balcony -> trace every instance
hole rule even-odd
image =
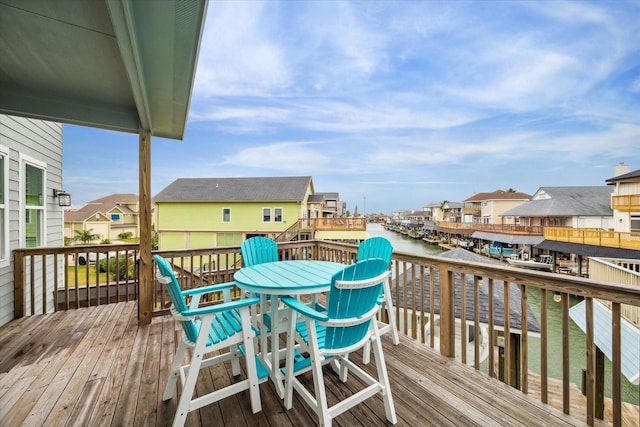
[[[552,240],[573,243],[616,248],[636,250],[640,250],[640,233],[617,232],[612,230],[595,229],[587,228],[553,227],[544,227],[544,238],[548,240]]]
[[[640,211],[640,194],[633,194],[631,195],[613,195],[611,205],[612,210],[616,211],[629,212],[636,212]]]
[[[637,396],[631,404],[622,400],[620,309],[622,303],[640,306],[640,288],[574,277],[440,258],[395,253],[393,260],[393,294],[397,307],[407,302],[396,314],[402,338],[399,346],[393,346],[387,336],[382,337],[400,425],[636,425],[639,419]],[[78,263],[79,253],[89,250],[85,247],[64,247],[15,250],[16,292],[23,315],[0,329],[0,425],[139,425],[168,425],[173,418],[176,401],[162,402],[160,396],[176,343],[176,325],[167,312],[168,298],[160,284],[154,283],[154,311],[151,325],[137,324],[137,276],[100,274]],[[591,303],[596,297],[610,304],[613,315],[613,362],[607,376],[611,384],[610,398],[601,399],[593,332],[584,335],[586,396],[582,396],[570,376],[571,366],[568,358],[562,363],[560,380],[548,376],[550,353],[568,354],[570,342],[568,332],[570,299],[579,298]],[[264,411],[254,415],[240,395],[206,407],[189,416],[189,425],[207,424],[207,420],[216,419],[230,425],[316,425],[302,401],[294,401],[294,409],[285,411],[270,382],[260,385]],[[457,316],[466,319],[468,324],[478,326],[479,314],[464,304],[455,306],[456,292],[477,297],[481,288],[492,290],[499,287],[508,296],[510,284],[517,284],[523,295],[517,304],[508,297],[502,313],[491,300],[487,328],[491,344],[506,336],[503,347],[489,352],[487,363],[466,365],[453,359],[456,346],[465,355],[468,345],[477,348],[478,339],[468,340],[445,326]],[[242,263],[238,247],[156,252],[172,260],[184,289],[229,280]],[[279,243],[281,259],[320,259],[349,263],[356,259],[356,246],[318,241]],[[336,425],[385,425],[381,400],[374,399],[336,418]],[[525,315],[520,335],[510,321],[518,306],[526,305],[530,289],[541,293],[540,334],[529,334]],[[434,317],[436,303],[442,324],[439,349],[424,334],[425,319]],[[548,297],[557,295],[563,331],[559,334],[548,326]],[[200,388],[216,387],[234,379],[226,372],[217,371],[202,376]],[[352,391],[336,379],[331,386],[334,401]],[[118,248],[92,247],[94,251],[135,253],[135,245]],[[433,280],[439,277],[440,295],[433,294]],[[456,281],[468,284],[467,277],[473,284],[459,290],[453,285]],[[540,358],[538,373],[534,372],[532,360]],[[593,316],[586,318],[590,330],[594,331]],[[430,304],[425,304],[425,295],[431,294]],[[56,276],[56,293],[50,284]],[[506,321],[501,325],[495,320],[500,317]],[[35,274],[44,265],[44,274]],[[540,340],[535,350],[531,343]]]

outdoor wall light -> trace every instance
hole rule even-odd
[[[53,197],[58,199],[58,205],[62,207],[72,206],[71,205],[71,195],[63,190],[59,190],[53,189]]]

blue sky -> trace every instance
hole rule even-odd
[[[322,1],[213,1],[209,4],[185,140],[152,139],[152,190],[153,196],[176,179],[188,177],[287,176],[312,175],[316,191],[338,192],[350,210],[388,213],[400,209],[418,209],[432,201],[462,201],[474,193],[511,189],[532,194],[541,186],[604,185],[618,163],[625,162],[634,170],[640,169],[640,7],[638,1]],[[64,188],[72,194],[74,205],[114,193],[138,193],[138,135],[64,125]]]

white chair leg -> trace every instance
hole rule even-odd
[[[207,338],[206,327],[204,332],[199,333],[198,339],[194,348],[187,376],[183,386],[180,398],[176,409],[176,413],[173,424],[173,427],[180,427],[184,426],[189,410],[201,364],[204,357],[204,353],[206,346]],[[206,316],[202,320],[203,324],[208,324],[212,321],[212,316]]]
[[[285,362],[285,380],[284,403],[285,409],[291,409],[292,407],[294,372],[294,361],[295,339],[295,320],[291,320],[297,315],[292,310],[288,310],[289,325],[287,333],[286,364]]]
[[[247,374],[249,385],[249,390],[252,412],[255,413],[261,411],[261,402],[256,362],[255,360],[254,333],[251,327],[252,322],[249,313],[245,312],[242,315],[242,323],[245,352],[245,356]],[[235,358],[233,359],[236,361],[239,359]]]
[[[396,322],[396,315],[395,308],[393,304],[390,286],[391,276],[385,281],[384,290],[384,296],[387,313],[388,320],[391,327],[393,343],[395,345],[399,345],[399,336],[397,327]]]
[[[167,382],[163,396],[163,401],[171,400],[176,390],[177,381],[180,377],[180,370],[184,357],[186,350],[186,345],[180,337],[180,342],[176,353],[173,360],[171,370]]]
[[[314,388],[314,392],[316,403],[315,411],[319,418],[319,424],[321,427],[326,426],[331,426],[331,418],[328,411],[328,404],[324,382],[324,376],[322,370],[322,363],[323,359],[320,355],[318,351],[317,335],[313,320],[307,318],[307,327],[310,351],[311,363],[311,368],[313,376]]]
[[[381,342],[379,336],[374,338],[373,348],[376,366],[377,367],[378,379],[382,384],[384,388],[383,399],[386,417],[389,422],[393,424],[397,424],[397,417],[394,405],[387,371]]]

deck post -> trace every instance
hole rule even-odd
[[[440,287],[440,353],[445,356],[450,357],[455,357],[455,319],[454,296],[454,281],[452,275],[454,273],[448,272],[448,263],[441,263],[439,267]]]
[[[13,266],[14,302],[14,319],[20,318],[25,316],[26,297],[25,286],[24,256],[24,252],[18,250],[13,251],[14,262]]]
[[[151,324],[154,303],[153,298],[153,289],[154,285],[153,268],[151,253],[152,248],[151,241],[151,144],[151,132],[140,132],[139,137],[139,227],[140,235],[139,258],[139,278],[138,315],[139,325]]]

